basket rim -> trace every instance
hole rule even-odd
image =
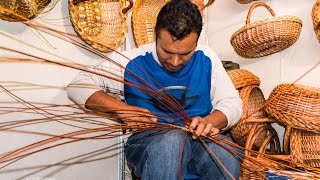
[[[299,17],[295,16],[287,15],[283,15],[285,16],[272,17],[261,20],[257,20],[248,24],[246,24],[236,31],[232,36],[230,41],[232,42],[235,37],[236,36],[247,30],[260,26],[265,25],[269,23],[279,22],[288,21],[294,22],[302,25],[301,26],[302,28],[303,23],[301,19]]]

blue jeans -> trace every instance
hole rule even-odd
[[[210,179],[214,180],[225,179],[232,179],[208,153],[202,144],[197,140],[193,140],[191,136],[182,130],[174,129],[176,130],[158,131],[151,130],[131,135],[126,143],[125,150],[128,166],[134,173],[136,175],[144,180],[169,180],[184,179],[187,173],[191,172],[200,176],[200,179]],[[238,179],[240,171],[240,161],[226,150],[213,142],[206,139],[206,143],[211,150],[235,178]],[[220,135],[221,138],[226,138],[230,140],[227,136]],[[227,145],[227,146],[236,150],[236,149]]]

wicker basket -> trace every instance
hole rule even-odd
[[[265,122],[266,116],[265,112],[262,110],[255,112],[258,108],[263,107],[261,106],[265,103],[265,99],[262,92],[258,86],[247,86],[240,90],[240,96],[243,102],[243,116],[241,120],[233,127],[232,128],[230,132],[232,136],[236,143],[242,146],[244,146],[247,140],[248,135],[251,127],[252,127],[253,123],[252,122],[252,118],[256,123],[259,119],[260,121],[261,122]],[[256,139],[254,143],[254,149],[258,149],[261,145],[266,135],[265,133],[261,133]],[[259,128],[272,128],[270,124],[270,123],[260,123]]]
[[[294,84],[281,84],[274,88],[269,97],[268,102],[265,107],[267,114],[275,119],[279,122],[285,125],[290,127],[313,132],[318,133],[320,132],[320,88],[316,88],[302,85]]]
[[[0,3],[0,19],[7,21],[13,22],[20,21],[24,21],[27,19],[31,19],[35,17],[44,7],[50,3],[50,0],[22,0],[18,1],[14,0],[1,0]],[[13,13],[17,13],[18,15],[13,14]]]
[[[314,5],[312,10],[312,14],[313,26],[318,40],[320,41],[320,0],[318,0]]]
[[[137,0],[134,5],[132,15],[132,27],[135,43],[137,47],[141,46],[141,45],[150,43],[155,41],[155,33],[154,28],[156,23],[157,17],[158,14],[161,9],[169,0]],[[203,5],[203,0],[192,0],[193,3],[197,5],[201,13],[202,13],[203,9],[207,7],[212,4],[215,0],[209,0],[207,4]]]
[[[273,163],[272,161],[268,162],[268,158],[263,158],[265,154],[271,155],[275,155],[282,154],[280,146],[280,143],[277,132],[269,125],[267,129],[258,125],[261,123],[255,123],[251,128],[249,132],[245,148],[244,158],[240,165],[240,180],[261,180],[265,179],[265,173],[266,169],[261,168],[261,166],[259,162],[263,162],[264,164],[268,163]],[[262,141],[259,139],[261,132],[265,137],[262,143],[261,147],[259,149],[258,154],[253,152],[253,147],[256,141]],[[276,164],[273,166],[277,166]]]
[[[253,2],[251,1],[256,1],[254,0],[237,0],[238,3],[243,4],[247,4]]]
[[[284,16],[276,17],[273,11],[269,6],[262,2],[255,2],[250,8],[247,17],[246,21],[246,25],[234,33],[231,38],[231,43],[238,55],[247,58],[256,58],[269,55],[280,51],[287,48],[296,42],[300,34],[302,26],[302,21],[298,17],[292,16]],[[250,22],[251,13],[257,6],[263,6],[267,8],[273,17],[253,22]]]
[[[124,41],[128,31],[127,14],[128,10],[133,6],[132,0],[129,0],[129,4],[126,8],[126,0],[89,0],[77,1],[69,0],[69,6],[70,18],[74,28],[76,32],[82,40],[93,47],[93,48],[103,52],[110,52],[118,48]]]
[[[244,87],[251,86],[259,86],[260,84],[260,79],[252,73],[250,71],[243,69],[235,69],[233,70],[227,71],[227,72],[235,87],[235,88],[239,90],[240,89]]]

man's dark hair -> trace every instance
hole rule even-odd
[[[189,0],[172,0],[164,6],[160,11],[157,17],[157,20],[155,28],[156,38],[158,38],[160,34],[160,31],[164,29],[168,31],[172,36],[173,40],[181,40],[188,36],[192,32],[197,33],[199,39],[200,34],[202,30],[202,17],[198,7]]]

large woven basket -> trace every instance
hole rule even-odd
[[[44,7],[50,3],[50,0],[18,0],[20,1],[14,0],[1,0],[0,3],[0,19],[7,21],[13,22],[20,21],[24,21],[27,19],[31,19],[35,17]],[[18,15],[13,14],[13,13],[17,13]]]
[[[235,88],[239,90],[240,89],[244,87],[251,86],[259,86],[260,84],[260,79],[255,75],[249,71],[244,69],[235,69],[233,70],[227,71],[227,72],[235,87]]]
[[[318,0],[314,5],[312,11],[311,16],[312,14],[313,25],[316,35],[317,38],[320,42],[320,0]]]
[[[129,5],[127,5],[126,0],[76,0],[78,1],[69,0],[69,6],[70,18],[74,28],[76,32],[82,40],[93,47],[93,48],[103,52],[110,52],[118,48],[124,41],[128,31],[127,13],[130,8],[132,8],[133,4],[132,0],[129,0]]]
[[[280,51],[285,49],[289,47],[296,42],[300,34],[302,26],[302,21],[298,17],[292,16],[282,16],[276,17],[272,9],[266,4],[262,2],[255,2],[250,8],[246,20],[246,24],[240,29],[233,34],[230,41],[236,52],[239,55],[246,58],[256,58],[269,55]],[[252,11],[259,6],[263,6],[269,10],[273,17],[255,21],[253,22],[250,21]]]
[[[155,41],[155,33],[154,28],[156,23],[157,17],[158,14],[161,9],[169,0],[136,0],[136,1],[133,8],[132,17],[132,29],[134,37],[135,42],[137,47],[141,46],[141,45],[150,43]],[[208,3],[204,5],[203,0],[192,0],[193,3],[196,4],[201,12],[202,14],[203,9],[207,7],[212,4],[215,0],[209,0]]]
[[[274,88],[269,97],[268,102],[265,107],[265,110],[270,117],[272,117],[282,124],[290,127],[313,132],[318,133],[320,132],[320,88],[311,87],[302,85],[294,84],[280,84]]]
[[[247,139],[250,129],[254,123],[251,122],[252,118],[256,123],[260,118],[262,121],[266,121],[263,119],[266,119],[266,115],[263,109],[256,112],[255,112],[259,107],[260,109],[265,102],[265,99],[262,92],[258,86],[248,86],[246,87],[245,87],[239,91],[240,96],[243,102],[243,115],[241,120],[233,127],[232,127],[230,132],[232,136],[236,143],[242,146],[244,146],[247,140]],[[265,133],[261,133],[256,139],[254,143],[254,149],[256,149],[260,147],[266,135]],[[259,128],[272,128],[270,124],[268,123],[260,123]]]

